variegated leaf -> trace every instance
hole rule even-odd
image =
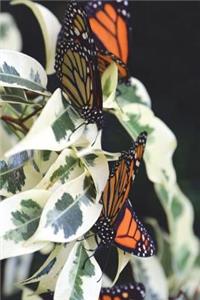
[[[85,127],[84,120],[80,118],[79,114],[72,108],[62,96],[61,90],[57,89],[51,97],[42,111],[40,115],[24,139],[15,146],[12,150],[8,151],[7,155],[9,156],[21,151],[30,149],[32,150],[36,149],[41,150],[51,150],[60,151],[74,143],[81,135]]]
[[[43,190],[34,190],[30,190],[26,192],[20,193],[16,195],[6,199],[0,203],[0,245],[1,243],[0,252],[0,260],[8,257],[20,255],[33,252],[38,250],[44,246],[44,243],[36,243],[25,245],[25,242],[33,235],[36,230],[38,226],[42,210],[46,202],[50,195],[50,192]]]
[[[129,85],[128,85],[125,83],[119,84],[117,88],[116,97],[116,102],[122,107],[128,104],[131,104],[136,103],[146,105],[149,107],[151,107],[151,101],[146,89],[142,83],[137,79],[133,77],[132,77],[130,78],[129,79]]]
[[[62,270],[65,263],[72,249],[73,245],[73,243],[69,243],[71,244],[57,244],[52,251],[45,262],[44,263],[35,274],[34,274],[29,278],[20,283],[20,285],[22,285],[32,289],[32,290],[35,294],[40,295],[47,293],[51,293],[54,292],[57,280],[59,275]]]
[[[109,170],[107,160],[103,152],[101,151],[95,151],[90,153],[89,153],[80,158],[82,159],[81,160],[86,167],[94,182],[97,194],[97,201],[99,201],[101,195],[104,189],[108,179],[109,174]]]
[[[47,76],[42,66],[33,58],[20,52],[0,49],[0,85],[4,87],[9,87],[25,89],[37,93],[49,96],[49,92],[46,91],[47,80]]]
[[[73,248],[58,278],[57,284],[55,290],[54,300],[61,300],[59,299],[68,300],[90,300],[88,299],[98,300],[98,298],[101,286],[101,271],[94,257],[90,258],[86,250],[84,245],[81,243],[76,243]]]
[[[74,150],[70,149],[64,149],[60,154],[57,159],[51,166],[48,171],[40,182],[37,186],[37,188],[41,188],[48,189],[52,191],[71,180],[74,179],[84,172],[84,168],[81,164],[80,160],[76,155]]]
[[[169,181],[173,184],[175,182],[176,178],[172,162],[172,156],[176,147],[176,139],[174,135],[170,129],[158,118],[154,115],[152,110],[144,103],[144,104],[139,103],[139,100],[134,103],[134,100],[131,104],[131,92],[128,87],[123,86],[120,92],[120,97],[118,96],[111,106],[105,103],[105,108],[107,108],[111,113],[115,114],[119,121],[122,125],[127,131],[133,139],[136,139],[138,135],[141,131],[147,131],[148,135],[147,145],[144,156],[148,176],[150,180],[156,183],[162,183],[165,181]],[[134,90],[132,94],[134,97]],[[161,138],[165,136],[164,140]]]
[[[38,184],[47,170],[51,165],[57,156],[57,154],[52,152],[48,153],[44,151],[36,152],[29,151],[25,151],[18,154],[12,156],[7,160],[0,160],[0,195],[8,197],[19,192],[25,191],[32,188]]]
[[[153,256],[154,257],[144,258],[139,258],[135,257],[131,259],[131,264],[136,281],[141,282],[145,285],[146,295],[145,300],[167,300],[169,295],[168,294],[168,286],[167,279],[164,273],[164,271],[162,267],[157,258]]]
[[[54,65],[55,57],[55,53],[57,38],[58,34],[60,30],[61,26],[58,20],[55,15],[44,6],[38,3],[32,2],[33,1],[19,0],[12,1],[13,5],[23,4],[30,8],[37,19],[39,24],[40,25],[44,40],[46,55],[46,70],[48,75],[52,74],[55,72]]]
[[[22,47],[22,38],[19,30],[16,24],[14,19],[10,13],[4,12],[1,11],[0,26],[0,49],[8,49],[12,50],[21,51]]]
[[[146,220],[145,221],[150,224],[153,228],[156,236],[157,249],[157,256],[165,271],[166,276],[169,277],[174,274],[173,265],[173,259],[171,247],[170,242],[170,235],[165,232],[164,231],[159,225],[157,220],[152,218],[146,218]]]
[[[67,242],[75,240],[89,230],[98,218],[100,214],[102,206],[98,203],[96,203],[96,191],[92,179],[86,171],[78,177],[64,184],[54,192],[43,209],[39,227],[33,238],[35,240],[47,240],[57,242]]]
[[[7,151],[13,146],[17,143],[17,138],[11,132],[7,131],[4,125],[5,125],[0,119],[0,136],[3,143],[1,143],[0,152],[0,159],[2,160],[4,159],[4,155],[6,151]]]
[[[184,195],[176,183],[174,186],[169,189],[162,185],[156,185],[155,188],[157,194],[160,199],[168,218],[170,234],[172,256],[173,260],[174,273],[175,271],[178,279],[181,280],[189,273],[199,252],[199,243],[198,239],[194,235],[193,228],[193,224],[194,218],[193,211],[191,203],[188,198]]]
[[[112,107],[113,108],[115,96],[118,80],[118,69],[115,63],[113,61],[105,71],[102,76],[101,85],[102,85],[103,97],[104,103],[105,103],[107,108],[110,107]]]
[[[0,102],[2,106],[8,103],[11,104],[18,104],[22,106],[26,106],[30,108],[32,107],[36,107],[37,108],[42,107],[45,103],[45,96],[41,95],[39,95],[36,93],[30,93],[30,92],[23,89],[12,87],[4,87],[0,92]],[[29,96],[30,94],[31,96],[31,97]]]

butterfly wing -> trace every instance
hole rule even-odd
[[[98,41],[98,48],[101,49],[107,50],[107,53],[99,53],[99,63],[101,67],[101,72],[113,59],[117,64],[119,69],[119,73],[121,77],[127,76],[127,71],[126,66],[128,59],[128,34],[129,28],[128,24],[129,14],[127,10],[128,1],[90,1],[86,7],[86,10],[89,17],[89,21],[92,29]]]
[[[110,175],[107,183],[101,198],[101,200],[103,207],[102,215],[110,218],[113,224],[119,212],[126,201],[128,197],[132,183],[135,177],[135,175],[138,171],[141,160],[144,152],[147,136],[147,132],[142,132],[138,137],[136,141],[133,145],[129,150],[122,153],[119,159],[116,163],[113,170]]]
[[[68,2],[64,22],[57,43],[55,65],[55,69],[61,85],[62,90],[66,93],[71,103],[77,108],[88,123],[92,123],[96,122],[99,127],[101,127],[102,119],[102,94],[100,76],[97,66],[97,54],[94,41],[91,35],[91,31],[85,11],[75,2]]]
[[[113,54],[110,52],[106,50],[98,49],[98,68],[101,74],[102,74],[109,65],[114,61],[116,64],[118,69],[118,73],[120,78],[127,78],[128,76],[128,72],[127,65],[124,63],[118,58]]]
[[[118,215],[114,225],[113,226],[115,233],[114,244],[118,247],[125,251],[141,257],[148,257],[154,255],[155,249],[153,241],[144,226],[139,220],[133,210],[130,200],[127,200],[123,207]]]
[[[132,300],[143,300],[145,296],[145,289],[142,283],[131,283],[131,284],[117,285],[111,288],[102,288],[100,294],[99,300],[125,300],[123,299]]]

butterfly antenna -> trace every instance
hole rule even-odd
[[[86,123],[82,123],[74,129],[69,136],[69,141],[70,141],[72,134],[82,126]]]
[[[89,235],[84,237],[81,239],[77,239],[78,242],[80,242],[88,239],[93,236],[95,236],[95,233],[93,233]]]
[[[97,249],[95,249],[94,253],[86,258],[83,264],[82,268],[84,271],[86,264],[90,258],[92,258],[95,254]],[[91,250],[86,250],[89,251],[93,251]]]
[[[94,253],[92,255],[87,257],[84,262],[83,265],[82,269],[84,269],[86,264],[88,260],[96,254],[96,252],[100,250],[104,245],[100,244],[98,244],[97,248],[93,250],[91,249],[85,251],[94,251]]]
[[[99,134],[99,131],[98,131],[96,136],[95,139],[91,145],[92,148],[96,142],[97,138]]]

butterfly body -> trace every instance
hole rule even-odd
[[[99,236],[100,240],[100,243],[104,246],[108,248],[109,246],[113,244],[115,236],[115,232],[111,224],[111,220],[107,217],[102,217],[96,222],[93,229],[95,233]]]
[[[145,290],[143,284],[139,283],[128,283],[130,284],[117,285],[111,288],[102,288],[101,291],[100,295],[99,300],[140,300],[144,299],[145,295]]]

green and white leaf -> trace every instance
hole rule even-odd
[[[33,187],[41,178],[41,174],[37,171],[35,169],[33,165],[33,153],[24,152],[17,154],[12,156],[7,160],[0,160],[0,195],[7,197],[30,188],[31,186]]]
[[[9,50],[0,49],[0,85],[4,87],[8,87],[19,88],[35,92],[41,94],[49,96],[49,92],[46,91],[47,81],[47,76],[42,66],[33,58],[20,52]]]
[[[167,300],[169,295],[168,294],[168,288],[167,279],[164,273],[164,271],[158,259],[154,256],[153,257],[145,258],[139,258],[135,257],[131,259],[131,264],[136,281],[141,282],[145,285],[146,295],[145,300],[153,300],[157,299],[162,300]]]
[[[143,87],[138,87],[138,95],[133,88],[134,84],[139,86],[136,79],[131,79],[133,86],[118,85],[120,92],[116,97],[116,99],[109,103],[105,102],[105,108],[110,112],[114,114],[133,139],[136,139],[139,133],[145,130],[148,134],[148,139],[144,157],[145,162],[149,179],[154,182],[159,183],[170,180],[173,184],[175,182],[176,178],[172,162],[172,156],[176,147],[176,138],[172,132],[159,118],[155,117],[154,112],[146,105],[150,105],[148,94],[144,91]],[[134,97],[141,97],[142,101],[138,100],[134,102]],[[165,135],[165,139],[161,138]]]
[[[48,160],[45,151],[35,152],[29,151],[25,151],[11,156],[9,159],[0,161],[0,195],[7,197],[9,197],[16,193],[28,190],[35,187],[42,179],[43,176],[54,161],[57,156],[57,154],[53,152],[49,152]]]
[[[101,82],[103,94],[103,100],[106,108],[113,108],[114,104],[115,95],[118,81],[118,69],[115,63],[113,61],[109,66],[104,72],[102,76]]]
[[[16,24],[14,19],[10,13],[5,12],[1,12],[0,15],[0,49],[8,49],[12,50],[21,51],[22,47],[22,38],[19,30]]]
[[[87,149],[101,149],[101,142],[100,144],[98,143],[101,138],[101,131],[102,130],[98,131],[96,124],[87,124],[89,125],[85,126],[83,133],[79,139],[78,141],[75,141],[74,146],[80,149],[84,149],[87,153],[89,150]]]
[[[89,299],[98,300],[99,295],[101,287],[101,271],[94,257],[90,258],[86,250],[84,245],[81,243],[76,243],[73,248],[58,278],[57,284],[55,289],[54,300],[61,300],[59,299],[68,300],[87,300]]]
[[[130,104],[136,103],[145,105],[151,108],[151,100],[147,91],[143,84],[137,79],[133,77],[130,77],[129,80],[129,85],[128,85],[125,83],[119,84],[117,88],[117,92],[116,101],[119,103],[120,107],[125,105]]]
[[[185,276],[189,273],[198,255],[199,251],[199,243],[197,238],[194,234],[193,227],[194,215],[191,203],[188,198],[184,195],[176,183],[174,186],[168,189],[164,186],[160,185],[156,185],[155,188],[157,194],[160,199],[164,209],[167,215],[170,233],[171,247],[173,263],[174,272],[176,273],[177,279],[182,281]]]
[[[183,281],[179,287],[179,289],[183,290],[185,292],[189,299],[193,299],[195,300],[200,298],[199,282],[200,274],[200,254],[194,263],[194,265],[192,269],[188,274],[184,281]],[[174,284],[173,277],[171,278],[169,283],[172,290],[177,287]],[[199,245],[199,250],[200,248],[200,243]]]
[[[84,172],[84,168],[80,161],[80,160],[76,155],[75,151],[71,149],[64,149],[60,154],[57,159],[51,166],[48,171],[43,178],[39,183],[36,188],[43,189],[48,189],[52,191],[54,191],[59,187],[64,184],[76,178]]]
[[[144,130],[148,131],[148,138],[147,145],[144,156],[148,177],[155,185],[157,194],[166,212],[170,230],[170,250],[172,253],[172,260],[173,271],[175,275],[173,281],[178,283],[182,282],[188,272],[190,272],[193,264],[197,256],[197,252],[198,245],[192,229],[193,219],[193,213],[191,205],[188,199],[181,192],[176,182],[176,175],[172,160],[172,157],[177,145],[176,138],[169,128],[158,118],[154,116],[153,112],[144,104],[130,104],[131,98],[128,92],[125,92],[125,86],[120,95],[120,100],[117,107],[115,102],[113,105],[108,106],[108,110],[116,115],[118,119],[130,135],[134,140],[140,132]],[[182,233],[184,230],[184,236]]]
[[[38,250],[44,246],[44,243],[33,243],[25,246],[27,240],[33,235],[36,230],[38,226],[42,210],[46,202],[50,195],[50,192],[43,190],[29,190],[29,191],[17,194],[0,202],[0,242],[1,246],[0,251],[0,259],[8,258],[8,257],[26,254],[31,253]]]
[[[102,132],[100,129],[98,132],[97,127],[95,124],[88,124],[85,128],[84,132],[78,140],[73,146],[77,148],[80,157],[84,157],[86,155],[91,153],[95,153],[99,152],[101,153],[103,152],[109,162],[110,161],[116,160],[119,158],[120,154],[121,153],[113,153],[102,150],[101,140],[102,138]]]
[[[11,150],[6,154],[9,156],[21,151],[30,149],[43,150],[49,150],[60,151],[69,146],[73,144],[81,135],[85,127],[84,120],[80,118],[79,114],[72,108],[62,96],[61,90],[57,89],[51,97],[42,111],[40,115],[24,139],[20,142]]]
[[[97,194],[97,200],[98,202],[107,182],[109,174],[109,170],[108,163],[106,157],[103,152],[104,151],[95,151],[90,153],[89,153],[80,158],[82,159],[81,160],[85,166],[89,173],[91,175],[94,182]]]
[[[153,227],[156,238],[157,248],[157,256],[164,269],[166,276],[169,277],[174,273],[173,266],[173,259],[170,241],[170,237],[159,225],[156,219],[150,218],[146,218],[146,220],[145,221],[151,225]]]
[[[55,52],[58,33],[59,33],[61,26],[58,20],[54,14],[44,6],[38,3],[26,0],[16,0],[11,3],[14,5],[23,4],[30,8],[37,19],[41,29],[44,40],[46,56],[46,70],[48,75],[52,74],[55,72],[54,68]]]
[[[52,251],[45,262],[44,263],[35,274],[34,274],[29,278],[20,283],[20,285],[27,286],[25,287],[31,288],[32,292],[37,295],[40,295],[44,293],[53,292],[55,289],[56,283],[59,275],[62,270],[65,263],[72,249],[74,244],[70,243],[71,244],[57,244]]]
[[[116,154],[106,152],[102,150],[101,141],[101,131],[97,132],[96,125],[90,124],[86,129],[84,133],[75,145],[77,148],[77,155],[92,177],[96,188],[97,194],[98,201],[103,191],[107,181],[109,174],[109,170],[107,160],[107,156],[105,155],[110,155],[111,159],[116,158]]]
[[[64,184],[53,193],[49,199],[43,210],[40,222],[39,227],[33,238],[35,240],[45,240],[57,242],[68,242],[76,239],[88,231],[99,217],[102,207],[97,201],[96,196],[96,192],[92,178],[85,172],[78,177]]]
[[[170,180],[171,183],[174,183],[176,179],[172,161],[172,156],[176,147],[176,140],[174,135],[171,131],[161,120],[154,116],[153,112],[146,106],[141,104],[129,104],[123,107],[123,112],[119,111],[115,111],[115,114],[118,118],[121,124],[122,124],[133,139],[136,139],[138,135],[141,131],[147,131],[148,137],[144,158],[148,176],[151,181],[158,183],[162,183],[166,181]],[[165,136],[165,139],[161,138],[161,137]]]
[[[4,155],[6,151],[7,151],[16,144],[17,141],[16,136],[13,135],[6,130],[2,121],[0,119],[0,136],[3,143],[1,143],[0,152],[0,159],[4,159]]]
[[[29,95],[28,91],[25,90],[20,88],[10,87],[5,87],[0,90],[0,102],[2,106],[8,103],[11,104],[18,104],[22,106],[34,107],[39,108],[37,107],[42,107],[45,103],[45,95],[41,95],[37,93],[31,94],[32,98],[29,97]],[[33,99],[33,95],[35,96]]]

